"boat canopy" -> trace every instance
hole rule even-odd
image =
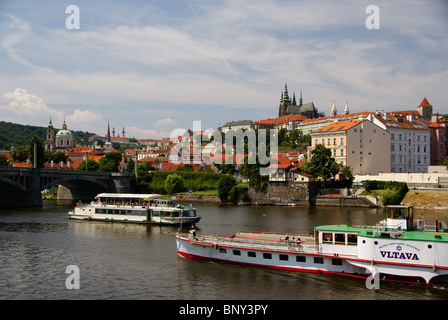
[[[163,199],[163,196],[159,194],[141,194],[121,193],[101,193],[96,196],[96,198],[112,198],[117,199],[115,198],[126,199],[137,199],[146,200]]]

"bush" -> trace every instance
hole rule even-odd
[[[177,174],[171,174],[169,175],[168,175],[165,181],[165,188],[168,194],[172,195],[172,194],[183,191],[184,186],[183,185],[183,180],[181,176]]]
[[[222,175],[218,182],[218,194],[222,202],[223,201],[224,202],[228,200],[230,193],[233,187],[236,186],[236,182],[235,178],[229,175]]]
[[[381,199],[384,205],[389,205],[400,204],[406,194],[409,190],[407,184],[403,182],[389,181],[377,181],[374,180],[370,181],[365,181],[364,184],[365,190],[369,192],[372,190],[384,190],[381,195]]]

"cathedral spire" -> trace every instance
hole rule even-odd
[[[286,100],[290,100],[290,98],[288,94],[287,84],[285,81],[285,87],[283,95],[283,99]]]
[[[300,90],[299,107],[300,106],[304,105],[303,104],[302,95],[302,90]]]
[[[330,116],[337,116],[337,111],[334,100],[333,103],[330,113]]]
[[[108,121],[107,136],[107,142],[111,142],[110,129],[109,121]]]

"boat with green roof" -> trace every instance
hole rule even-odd
[[[199,235],[192,229],[189,234],[177,234],[176,239],[178,255],[183,257],[258,266],[286,270],[334,274],[365,278],[443,286],[448,285],[448,227],[444,220],[425,220],[423,216],[415,219],[413,206],[397,206],[386,206],[386,218],[373,225],[367,226],[345,224],[316,226],[312,235],[284,233],[241,231],[231,235],[221,235],[211,236]]]

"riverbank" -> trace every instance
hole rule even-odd
[[[412,205],[416,209],[433,209],[448,210],[448,191],[442,190],[409,190],[406,195],[402,201],[402,204],[407,205]]]

